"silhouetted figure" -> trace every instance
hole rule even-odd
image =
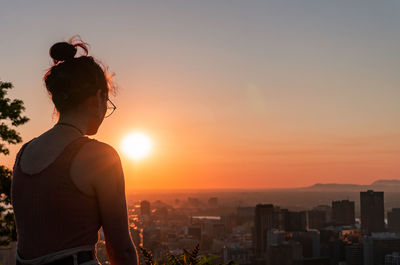
[[[17,228],[17,264],[97,264],[94,251],[100,227],[104,230],[107,251],[111,264],[126,265],[138,263],[136,248],[132,242],[129,233],[123,172],[118,154],[111,146],[85,136],[96,134],[108,110],[114,111],[115,107],[108,98],[111,86],[102,67],[88,53],[86,45],[77,38],[73,38],[68,42],[55,43],[49,51],[55,63],[44,76],[46,87],[59,114],[59,120],[52,128],[22,146],[15,163],[12,184],[12,203],[14,208]],[[85,51],[83,56],[75,57],[78,47]]]

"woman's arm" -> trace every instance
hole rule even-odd
[[[132,242],[129,232],[126,201],[125,194],[124,177],[119,156],[117,152],[110,146],[101,142],[94,141],[85,145],[89,153],[91,158],[87,166],[91,168],[91,182],[98,201],[102,225],[106,243],[106,248],[111,264],[116,265],[137,265],[138,261],[136,248]]]

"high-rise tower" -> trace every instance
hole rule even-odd
[[[340,200],[342,201],[332,201],[332,215],[333,223],[336,225],[354,225],[355,223],[355,206],[354,201],[344,200]]]
[[[268,244],[268,231],[274,228],[279,227],[279,208],[274,207],[272,204],[257,204],[255,211],[255,236],[254,240],[255,244],[255,250],[256,258],[260,260],[265,260],[267,252]]]
[[[373,190],[369,190],[366,192],[360,192],[361,212],[361,229],[364,234],[369,234],[372,232],[385,232],[384,217],[384,192],[374,192]]]

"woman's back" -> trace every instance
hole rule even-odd
[[[92,140],[86,137],[79,137],[74,139],[58,152],[59,148],[47,148],[44,144],[46,139],[38,139],[37,143],[34,141],[23,146],[16,161],[12,185],[12,199],[16,220],[18,235],[18,248],[19,254],[22,258],[29,259],[64,249],[85,245],[94,245],[97,241],[98,233],[101,223],[95,195],[90,196],[81,183],[85,183],[85,176],[80,176],[83,180],[75,183],[71,177],[71,165],[76,155],[83,146]],[[47,150],[47,152],[40,152],[40,147]]]
[[[15,163],[11,197],[15,213],[17,228],[17,259],[20,264],[43,264],[50,261],[65,262],[61,264],[76,264],[76,259],[86,262],[88,246],[91,251],[98,239],[98,231],[101,226],[104,232],[108,257],[113,265],[134,265],[138,263],[136,249],[131,240],[129,232],[123,171],[118,153],[109,145],[83,136],[96,134],[104,119],[113,113],[116,107],[108,98],[111,86],[104,70],[88,52],[86,44],[73,38],[68,42],[58,42],[49,49],[54,65],[45,73],[44,82],[59,115],[59,120],[55,126],[23,147],[20,152]],[[75,57],[78,47],[84,51],[83,55]],[[69,262],[59,260],[65,257]]]

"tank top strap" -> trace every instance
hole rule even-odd
[[[14,171],[16,167],[20,161],[20,157],[21,157],[27,145],[35,139],[36,139],[36,137],[34,138],[22,145],[22,146],[18,152],[16,156],[15,162],[14,165],[13,169]]]

